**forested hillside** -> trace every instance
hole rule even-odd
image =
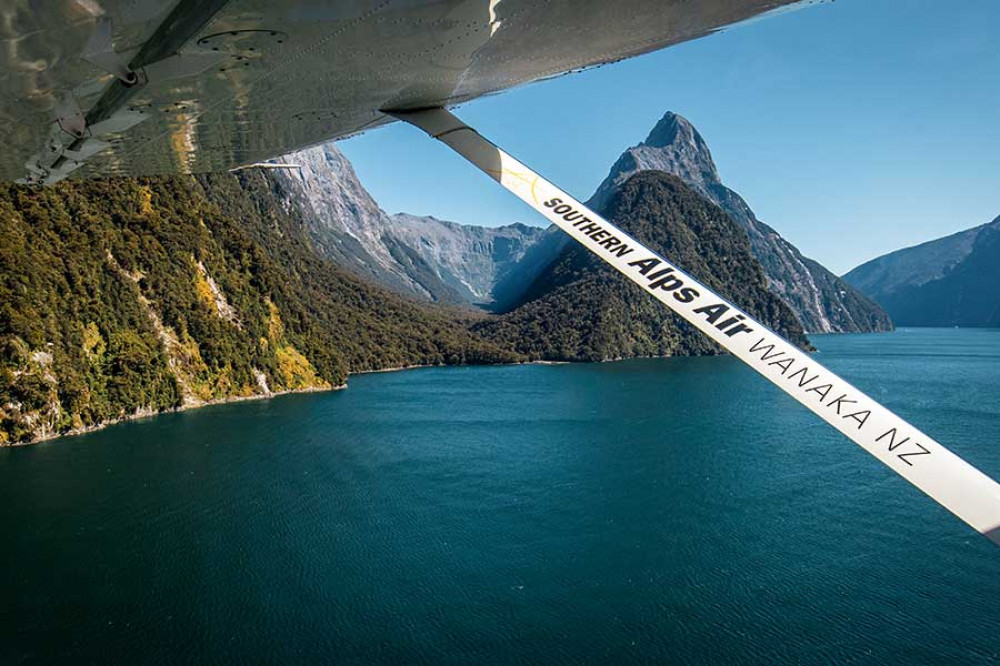
[[[524,305],[502,316],[479,323],[475,330],[488,338],[539,360],[595,361],[640,356],[692,355],[721,353],[718,346],[575,242],[566,246],[556,260],[529,287]],[[782,300],[769,291],[764,272],[753,255],[746,235],[733,219],[670,173],[646,170],[635,175],[610,194],[602,213],[616,224],[800,346],[809,347],[801,323]]]
[[[213,402],[343,386],[350,372],[417,365],[516,362],[529,359],[600,360],[629,357],[719,353],[717,346],[578,247],[570,244],[530,287],[531,302],[501,317],[489,317],[413,301],[354,276],[316,251],[302,209],[289,204],[274,173],[252,170],[234,174],[66,182],[45,190],[0,183],[0,445],[22,443],[147,414]],[[804,347],[808,344],[794,313],[772,292],[741,228],[726,214],[672,175],[650,171],[631,178],[610,200],[607,213],[621,225]]]
[[[297,212],[278,205],[270,175],[249,171],[241,175],[65,182],[48,190],[0,183],[0,444],[24,442],[133,416],[220,400],[343,385],[348,372],[417,364],[510,362],[519,357],[475,336],[448,314],[433,311],[358,280],[313,252]]]

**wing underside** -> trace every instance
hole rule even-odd
[[[314,144],[351,135],[393,121],[380,110],[453,105],[525,83],[655,50],[711,33],[723,27],[792,4],[794,0],[358,0],[236,0],[208,2],[149,0],[57,0],[41,4],[28,0],[13,0],[0,9],[0,124],[4,149],[0,154],[0,178],[51,182],[63,178],[217,171],[266,159]]]

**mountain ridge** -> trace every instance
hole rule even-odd
[[[843,278],[882,304],[900,325],[915,326],[1000,326],[1000,239],[1000,216],[985,224],[889,253],[864,263],[846,274]]]
[[[516,223],[492,229],[406,213],[386,214],[361,184],[346,157],[329,143],[292,154],[285,159],[304,165],[300,172],[280,172],[277,177],[289,206],[296,205],[307,211],[311,235],[321,253],[358,275],[418,299],[476,306],[492,312],[510,312],[530,299],[529,286],[570,242],[570,238],[554,225],[544,229]],[[644,141],[623,151],[587,204],[599,210],[613,191],[635,172],[654,170],[674,174],[736,220],[746,231],[752,250],[764,270],[770,288],[790,305],[809,332],[853,332],[891,330],[892,324],[885,312],[875,303],[815,261],[805,257],[772,228],[760,221],[739,194],[724,186],[706,141],[688,120],[669,111],[653,127]]]
[[[418,216],[405,213],[398,213],[390,216],[392,226],[385,236],[403,244],[435,270],[436,277],[459,293],[463,301],[477,305],[488,305],[495,300],[494,289],[520,261],[528,250],[544,232],[543,228],[517,222],[495,227],[467,225],[430,216]]]
[[[700,194],[729,214],[747,233],[752,250],[764,269],[770,288],[792,307],[809,332],[859,332],[891,330],[892,323],[880,307],[814,260],[808,259],[771,227],[759,220],[741,196],[723,184],[707,142],[688,120],[673,112],[667,112],[657,123],[644,141],[625,150],[615,163],[587,204],[599,210],[613,191],[633,174],[642,171],[662,171],[676,175]]]
[[[977,237],[982,231],[990,227],[1000,228],[1000,215],[990,222],[883,254],[861,264],[844,274],[843,278],[868,293],[889,293],[903,286],[916,286],[941,277],[970,253]]]

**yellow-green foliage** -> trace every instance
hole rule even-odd
[[[202,358],[198,344],[187,331],[184,331],[176,347],[171,350],[171,357],[174,362],[174,369],[182,386],[194,400],[206,402],[218,397],[224,397],[224,394],[220,395],[217,390],[217,379],[210,370]]]
[[[276,305],[268,299],[266,302],[268,309],[268,339],[261,339],[266,346],[269,340],[275,342],[281,340],[284,335],[284,326],[280,316],[280,313]]]
[[[305,356],[303,355],[291,345],[282,345],[276,349],[275,353],[278,364],[278,372],[281,379],[282,387],[287,390],[297,390],[309,388],[328,388],[329,384],[318,376],[315,369]]]
[[[214,312],[216,308],[215,296],[207,279],[204,273],[195,266],[194,275],[194,283],[196,292],[200,300],[209,308]]]
[[[152,197],[152,190],[147,186],[140,186],[137,190],[140,214],[145,215],[151,215],[153,212]]]
[[[279,385],[272,387],[277,390],[298,390],[310,388],[329,388],[329,383],[318,376],[315,369],[306,357],[302,354],[292,345],[284,341],[284,327],[279,310],[275,304],[268,299],[267,303],[269,315],[268,322],[268,334],[270,339],[262,339],[262,344],[267,348],[273,348],[277,363]]]
[[[106,345],[95,322],[90,322],[83,328],[83,350],[89,360],[95,361],[99,360],[103,355],[106,349]]]
[[[58,430],[103,423],[142,409],[169,410],[189,399],[203,401],[262,392],[256,376],[261,373],[272,390],[341,385],[349,371],[415,364],[506,362],[520,357],[475,336],[448,316],[419,306],[353,278],[315,253],[295,211],[287,211],[275,196],[270,174],[249,173],[242,175],[72,181],[43,189],[0,183],[0,430],[6,442],[29,440],[39,432],[29,419],[2,408],[11,402],[58,407]],[[211,288],[197,263],[211,265],[212,277],[239,316],[239,326],[219,316]],[[42,350],[53,355],[51,367],[40,373],[18,373],[29,350]],[[51,387],[44,376],[58,378]]]

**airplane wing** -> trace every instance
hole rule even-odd
[[[800,1],[790,0],[52,0],[3,0],[0,11],[0,179],[53,182],[66,178],[218,171],[264,160],[304,147],[349,136],[394,120],[380,111],[454,105],[532,81],[641,54],[712,33],[723,27]],[[581,100],[567,100],[567,113]]]

